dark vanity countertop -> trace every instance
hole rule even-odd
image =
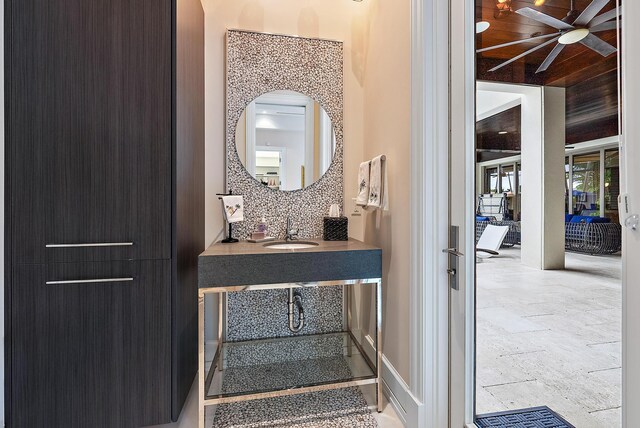
[[[316,242],[320,245],[312,248],[292,250],[281,250],[265,247],[263,243],[251,243],[244,241],[233,244],[216,243],[212,245],[200,255],[198,264],[199,288],[209,288],[207,287],[282,283],[379,278],[382,274],[382,254],[381,249],[354,239],[343,241],[301,240]]]

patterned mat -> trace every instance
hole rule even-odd
[[[476,425],[480,428],[576,428],[546,406],[519,410],[517,410],[477,416]]]
[[[216,410],[213,423],[213,428],[283,428],[287,427],[310,428],[378,428],[377,422],[369,410],[365,398],[357,387],[291,396],[220,405]]]

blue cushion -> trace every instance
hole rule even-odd
[[[567,223],[571,221],[574,216],[573,214],[566,214],[565,217],[565,223]]]
[[[476,222],[489,222],[491,219],[489,217],[483,216],[476,216]]]
[[[591,216],[573,216],[569,222],[572,223],[610,223],[611,219],[607,218]]]

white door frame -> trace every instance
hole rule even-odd
[[[464,82],[464,75],[469,76],[469,66],[459,68],[460,39],[449,35],[449,25],[456,29],[474,29],[473,0],[412,0],[412,138],[411,145],[413,181],[411,187],[413,205],[411,222],[412,226],[411,317],[411,391],[421,403],[418,426],[431,428],[473,426],[473,343],[473,332],[466,333],[466,356],[465,383],[449,385],[448,321],[448,288],[444,271],[446,262],[439,251],[447,245],[448,213],[442,211],[448,198],[447,159],[449,141],[448,126],[450,107],[448,88],[459,85],[473,98],[470,81]],[[629,255],[640,254],[640,231],[625,230],[623,241],[624,250],[623,267],[623,428],[631,428],[640,417],[640,336],[632,334],[634,327],[640,324],[640,287],[631,279],[640,277],[640,266],[625,262],[637,258]],[[640,60],[629,47],[622,54],[623,92],[623,135],[619,148],[629,165],[640,164],[640,123],[636,119],[640,114],[640,81],[625,76],[640,76]],[[626,2],[623,20],[623,46],[635,46],[631,41],[640,40],[640,27],[632,25],[640,18],[640,2]],[[623,183],[635,185],[625,187],[631,199],[631,213],[640,212],[640,170],[623,166]],[[454,55],[452,67],[457,72],[450,83],[448,47],[451,43]],[[467,30],[466,39],[471,41],[461,51],[473,56],[473,33]],[[462,415],[448,414],[451,408],[465,409]],[[472,311],[467,311],[467,322],[474,317]],[[460,125],[458,115],[453,126]]]
[[[449,414],[449,380],[448,365],[449,329],[448,318],[449,290],[447,282],[447,260],[441,251],[448,246],[448,207],[449,83],[449,3],[441,0],[411,0],[412,40],[412,72],[411,193],[412,197],[411,222],[411,258],[410,287],[411,299],[410,322],[410,378],[411,392],[419,403],[417,419],[412,427],[442,428],[448,426]]]
[[[640,115],[640,83],[637,78],[640,73],[640,61],[633,46],[640,38],[640,27],[636,24],[640,17],[640,1],[625,1],[622,19],[622,98],[623,102],[622,115],[622,138],[620,146],[622,165],[622,191],[630,195],[630,214],[640,214],[640,172],[637,167],[640,162],[640,123],[637,119]],[[637,279],[640,275],[640,268],[637,263],[640,253],[640,231],[635,231],[625,228],[623,234],[623,336],[623,349],[622,360],[623,384],[622,403],[623,427],[630,428],[637,426],[640,419],[640,336],[636,333],[640,320],[640,289]]]
[[[474,427],[475,371],[475,333],[474,329],[475,311],[475,213],[476,196],[475,175],[476,156],[475,151],[476,100],[475,45],[475,0],[450,0],[450,29],[449,38],[450,60],[450,143],[449,148],[451,169],[449,186],[451,191],[450,202],[449,222],[460,227],[459,247],[465,256],[460,262],[460,269],[457,274],[459,282],[459,290],[450,292],[449,317],[450,356],[448,369],[450,389],[449,394],[449,426],[457,428]]]
[[[411,313],[411,390],[422,403],[418,426],[432,428],[461,428],[474,417],[472,410],[459,415],[451,411],[453,402],[457,408],[473,409],[469,404],[473,389],[473,359],[465,350],[473,349],[473,334],[469,331],[450,348],[450,330],[449,305],[473,309],[473,294],[463,292],[473,283],[475,242],[472,238],[461,236],[462,252],[472,256],[461,259],[462,290],[450,293],[446,271],[447,259],[441,251],[448,246],[449,206],[449,153],[450,145],[463,155],[466,164],[475,163],[474,153],[465,149],[465,140],[473,139],[475,123],[475,78],[473,61],[464,62],[464,57],[473,58],[473,43],[465,43],[466,39],[474,41],[474,5],[472,0],[412,0],[412,138],[411,147],[412,169],[412,201],[416,206],[411,210],[412,244],[411,298],[413,307]],[[463,184],[468,211],[472,213],[475,202],[474,172],[463,177]],[[463,358],[464,373],[450,373],[450,360],[453,353]],[[470,217],[462,226],[463,233],[470,235],[473,230],[474,219]],[[453,77],[449,74],[452,60],[463,62],[462,66],[452,67]],[[473,316],[472,311],[467,311],[466,324]]]

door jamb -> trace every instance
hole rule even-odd
[[[417,427],[445,427],[449,425],[449,328],[447,260],[440,250],[448,246],[448,197],[449,105],[449,2],[440,0],[411,0],[412,35],[411,39],[412,71],[411,166],[412,170],[411,193],[412,197],[411,222],[412,233],[411,244],[411,268],[410,355],[411,391],[422,404],[419,408]]]

